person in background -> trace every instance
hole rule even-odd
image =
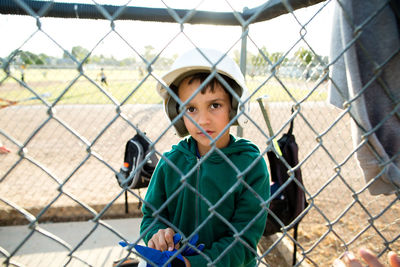
[[[21,65],[21,70],[20,68],[21,74],[21,81],[24,82],[25,82],[25,70],[26,66],[24,65],[25,64]]]
[[[106,74],[105,76],[104,68],[101,68],[100,76],[101,78],[101,84],[104,85],[108,86],[107,79]]]

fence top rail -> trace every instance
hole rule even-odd
[[[183,9],[153,8],[147,7],[125,6],[122,11],[122,6],[108,5],[98,5],[110,15],[110,18],[98,8],[96,4],[70,3],[47,1],[26,0],[24,7],[12,0],[0,1],[0,14],[17,15],[34,15],[29,12],[33,12],[39,17],[75,18],[88,19],[102,19],[123,20],[133,20],[157,22],[177,22],[170,12],[176,13],[181,19],[187,14],[193,10]],[[291,0],[287,1],[275,0],[268,0],[263,4],[254,8],[246,8],[241,12],[237,12],[237,15],[241,16],[247,25],[251,23],[266,21],[287,13],[289,9],[295,10],[317,4],[325,0]],[[185,23],[193,24],[210,24],[232,26],[236,25],[245,26],[237,18],[233,12],[218,12],[197,10]]]

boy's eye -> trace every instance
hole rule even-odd
[[[211,103],[211,109],[216,109],[222,106],[220,105],[222,104],[217,103],[213,103],[212,105]]]
[[[191,113],[195,111],[195,108],[193,107],[187,107],[186,110],[187,112]]]

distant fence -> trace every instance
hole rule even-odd
[[[156,82],[174,59],[164,52],[175,44],[167,42],[164,48],[144,55],[114,25],[120,20],[158,22],[167,22],[180,25],[183,33],[187,24],[231,25],[242,28],[235,44],[228,44],[226,51],[238,61],[250,90],[249,111],[242,115],[251,118],[249,125],[244,129],[235,126],[233,133],[251,140],[259,147],[263,155],[272,150],[272,140],[286,132],[290,121],[294,121],[294,134],[299,147],[299,164],[289,171],[294,179],[294,169],[302,169],[305,193],[309,205],[299,226],[297,267],[306,264],[326,267],[348,250],[354,251],[361,247],[368,247],[381,257],[391,250],[400,251],[399,168],[400,164],[399,121],[399,61],[400,53],[398,24],[399,14],[394,1],[380,1],[378,8],[363,2],[363,12],[354,10],[359,1],[269,1],[258,7],[238,11],[233,8],[228,12],[159,8],[37,1],[9,1],[0,2],[0,13],[32,18],[30,26],[36,25],[30,35],[22,36],[20,45],[1,61],[0,86],[0,225],[20,224],[66,247],[66,266],[76,259],[84,266],[96,265],[79,253],[83,241],[74,247],[42,228],[44,222],[52,221],[91,220],[94,231],[100,224],[119,237],[139,243],[143,239],[133,240],[105,224],[103,219],[142,216],[138,208],[147,191],[120,188],[115,177],[121,166],[126,142],[136,133],[145,133],[153,142],[153,150],[159,157],[179,141],[164,113],[161,99],[155,91]],[[46,17],[79,19],[97,19],[110,21],[109,27],[94,46],[80,54],[70,52],[46,30]],[[263,49],[264,43],[255,43],[252,38],[252,25],[271,21],[284,14],[296,18],[297,9],[313,6],[317,7],[307,22],[299,25],[299,34],[289,49],[273,56]],[[308,25],[326,9],[336,6],[331,58],[327,58],[317,54],[307,41]],[[95,51],[108,37],[108,30],[120,37],[120,47],[128,45],[136,59],[106,64],[104,58],[94,62]],[[23,52],[40,35],[44,35],[48,43],[42,47],[45,54],[47,45],[58,47],[68,64],[53,65],[57,60],[48,58],[40,64],[26,64],[26,55],[33,61],[35,56]],[[282,236],[274,239],[256,255],[259,266],[277,266],[276,252],[285,240],[294,240],[290,226],[282,228]],[[5,265],[16,266],[30,265],[18,252],[30,240],[31,232],[14,247],[6,247],[0,239],[0,259]],[[262,96],[268,107],[274,135],[270,136],[256,100]],[[101,67],[107,76],[107,84],[100,80]],[[377,30],[382,20],[386,26],[383,31]],[[250,45],[257,48],[250,58]],[[218,261],[211,260],[208,265],[218,265]],[[341,108],[328,104],[329,100]],[[129,203],[126,214],[125,201]]]

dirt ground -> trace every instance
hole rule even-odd
[[[129,194],[129,214],[124,213],[124,195],[115,178],[115,173],[122,164],[125,144],[136,132],[135,127],[146,133],[149,138],[154,141],[156,150],[161,153],[170,149],[179,139],[168,125],[161,105],[129,105],[122,107],[120,114],[115,106],[108,105],[66,105],[48,109],[42,106],[12,106],[0,110],[0,140],[12,153],[0,155],[0,225],[27,223],[21,213],[28,212],[42,221],[78,220],[92,218],[97,215],[107,217],[140,216],[136,198],[144,196],[145,190]],[[300,163],[310,208],[301,223],[299,233],[299,253],[310,263],[316,266],[326,266],[347,249],[354,250],[363,245],[377,252],[384,250],[385,246],[396,251],[400,251],[400,215],[399,200],[392,196],[372,196],[364,189],[365,183],[354,158],[350,129],[350,120],[348,115],[341,116],[342,111],[322,103],[302,103],[300,112],[295,119],[294,134],[299,145]],[[263,152],[266,148],[266,127],[257,105],[253,104],[251,108],[251,120],[244,130],[244,136],[258,145]],[[290,104],[272,103],[270,107],[272,125],[279,137],[286,129],[286,123],[290,117]]]

